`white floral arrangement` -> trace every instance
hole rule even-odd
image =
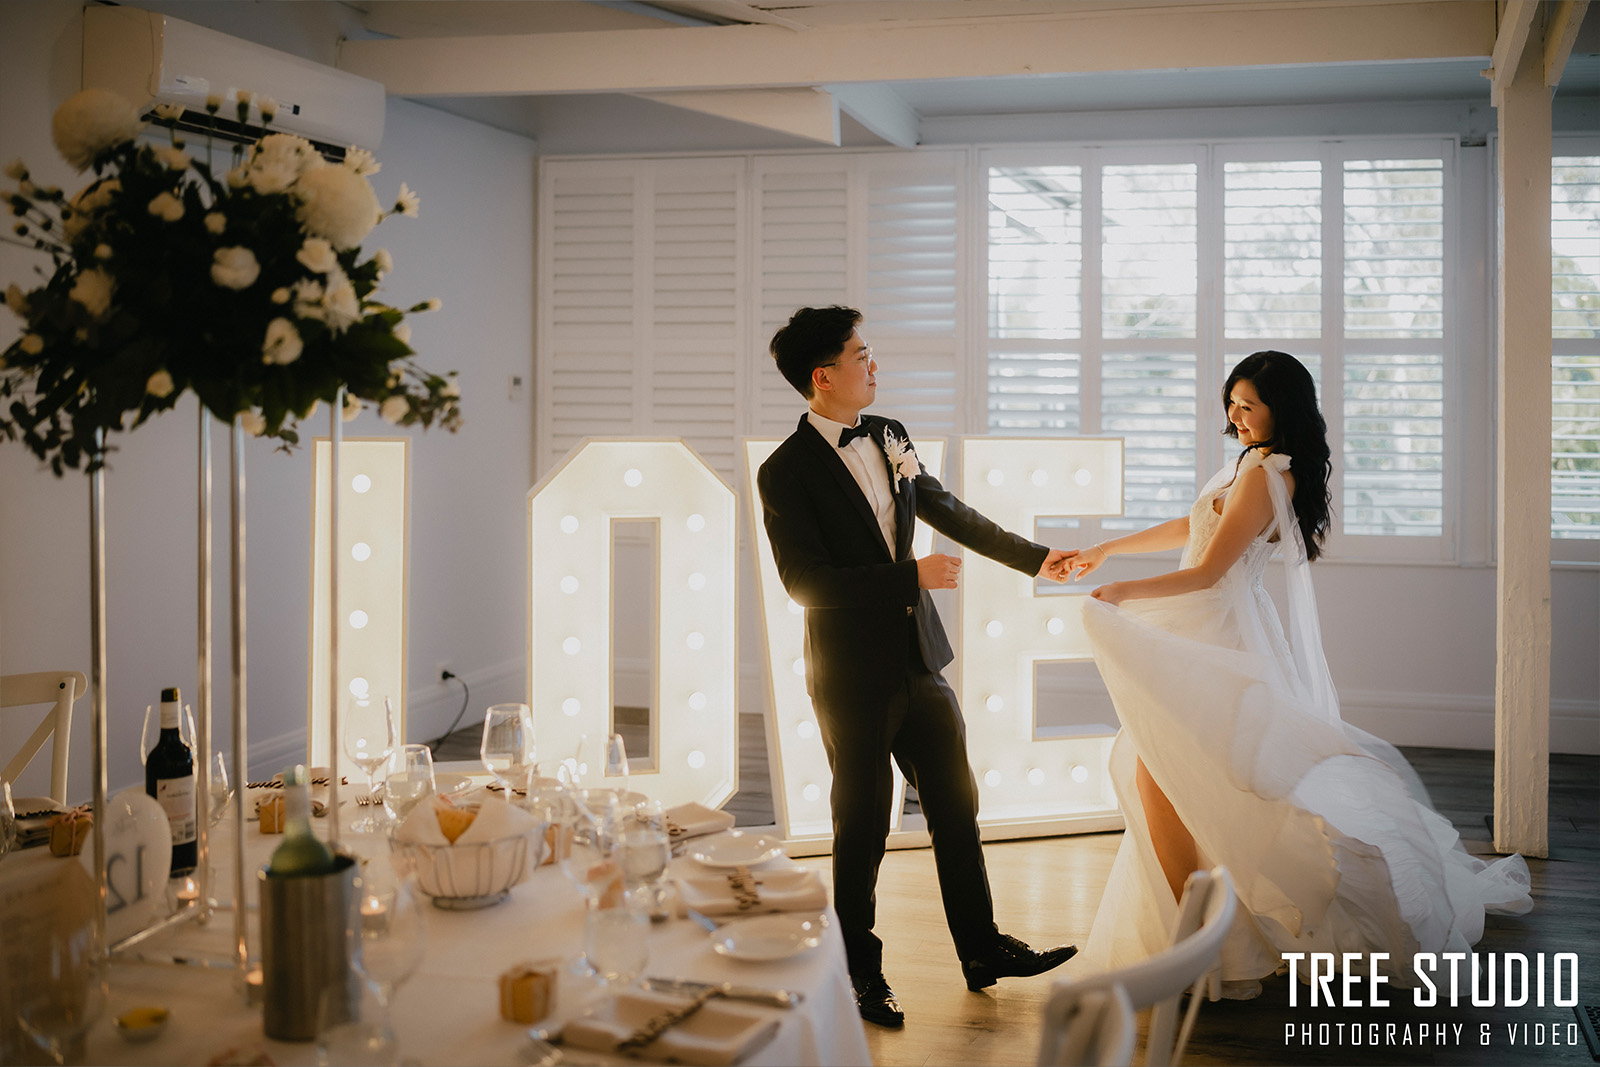
[[[364,258],[360,246],[376,225],[391,215],[417,216],[419,198],[402,183],[393,205],[382,206],[368,180],[380,167],[368,151],[351,147],[341,164],[326,162],[304,138],[275,132],[234,150],[231,170],[219,179],[211,171],[209,137],[203,159],[190,155],[175,126],[181,109],[163,104],[155,119],[170,130],[166,146],[138,139],[144,127],[132,105],[105,90],[85,90],[62,104],[53,120],[53,138],[63,157],[80,172],[91,167],[96,178],[73,196],[34,183],[21,160],[3,169],[18,187],[0,192],[14,219],[13,237],[50,256],[55,269],[32,290],[9,284],[4,303],[26,323],[23,334],[0,357],[0,439],[20,439],[59,475],[86,462],[90,471],[106,462],[102,433],[131,429],[191,391],[217,417],[290,448],[298,443],[297,423],[346,388],[345,419],[370,402],[389,423],[458,428],[460,419],[457,379],[428,372],[415,362],[405,315],[438,309],[436,298],[400,310],[375,299],[375,290],[395,264],[383,248]],[[240,90],[235,106],[241,123],[248,117],[252,94]],[[277,106],[263,97],[255,105],[269,124]],[[205,107],[215,117],[224,101],[214,94]]]
[[[908,440],[900,438],[890,430],[885,430],[884,447],[887,460],[891,470],[895,476],[895,491],[898,492],[898,479],[915,479],[921,472],[920,461]]]

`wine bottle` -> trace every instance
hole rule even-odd
[[[176,687],[162,689],[159,738],[146,759],[146,788],[149,795],[155,798],[166,814],[170,825],[172,847],[170,873],[172,877],[190,874],[197,864],[194,757],[190,746],[183,741],[179,727],[180,690]]]
[[[299,765],[284,773],[284,840],[274,852],[268,866],[268,874],[274,877],[286,877],[327,874],[335,869],[335,860],[332,851],[313,834],[308,774],[304,765]]]

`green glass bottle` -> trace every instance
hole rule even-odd
[[[334,854],[312,831],[309,785],[306,767],[298,765],[284,774],[285,804],[285,838],[273,853],[268,866],[269,875],[275,877],[291,877],[327,874],[335,869]]]

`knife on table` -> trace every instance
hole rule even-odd
[[[718,996],[728,999],[748,1001],[775,1007],[788,1008],[798,1005],[803,999],[803,994],[797,991],[782,989],[769,989],[724,983],[700,981],[678,978],[647,977],[641,980],[640,985],[645,990],[669,995],[696,996],[713,989]]]

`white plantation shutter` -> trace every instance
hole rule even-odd
[[[1344,533],[1440,537],[1444,519],[1444,163],[1440,158],[1414,159],[1351,159],[1343,161],[1344,237],[1344,347],[1342,388],[1344,484],[1342,523]]]
[[[1554,157],[1552,164],[1553,342],[1552,537],[1564,539],[1600,539],[1600,155]]]
[[[1323,264],[1321,187],[1323,170],[1318,160],[1293,161],[1232,161],[1224,164],[1224,331],[1227,338],[1320,338]]]

